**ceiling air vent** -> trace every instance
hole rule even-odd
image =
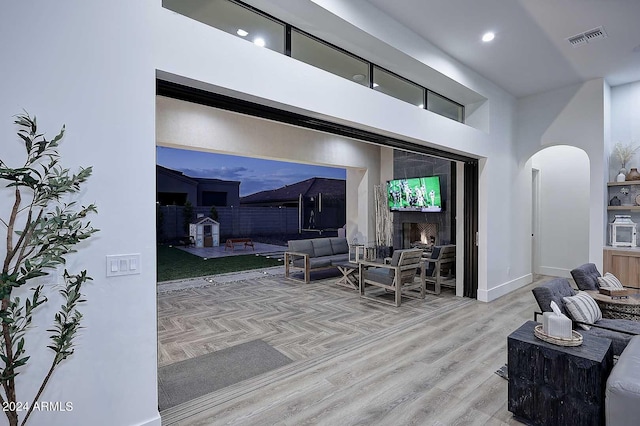
[[[570,37],[566,39],[572,46],[577,47],[594,41],[598,39],[602,39],[608,37],[602,26],[599,27]]]
[[[574,36],[567,39],[572,46],[577,46],[588,43],[587,42],[587,40],[583,33],[579,35],[575,36]]]

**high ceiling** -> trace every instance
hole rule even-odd
[[[538,93],[603,76],[611,86],[640,81],[640,0],[380,0],[366,0],[370,3],[459,61],[517,97]],[[608,37],[573,47],[566,39],[601,26]],[[487,31],[495,31],[496,37],[491,43],[482,43],[481,36]]]

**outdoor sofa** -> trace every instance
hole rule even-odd
[[[348,261],[349,255],[349,246],[346,238],[340,237],[333,237],[329,238],[320,238],[288,241],[288,251],[284,253],[285,271],[285,277],[292,279],[297,279],[289,275],[291,272],[296,270],[304,272],[304,283],[310,283],[310,271],[330,268],[335,267],[334,263]]]

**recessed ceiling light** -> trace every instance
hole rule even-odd
[[[495,34],[492,32],[486,32],[482,37],[482,41],[484,42],[488,42],[492,41],[495,38]]]
[[[352,79],[357,82],[363,82],[366,76],[362,74],[356,74],[354,75],[353,75]]]
[[[418,107],[420,108],[424,108],[424,104],[419,104]]]
[[[260,47],[264,47],[266,44],[265,40],[263,38],[259,37],[258,37],[253,40],[254,44]]]
[[[373,83],[373,88],[375,88],[379,86],[379,84],[375,83]]]
[[[237,32],[238,35],[242,37],[246,37],[248,34],[248,32],[242,29],[238,29]]]

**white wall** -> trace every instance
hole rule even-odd
[[[589,213],[590,179],[589,160],[585,152],[580,149],[569,146],[553,146],[538,152],[532,158],[532,167],[539,170],[539,210],[538,214],[539,230],[537,237],[539,244],[539,274],[571,278],[570,271],[580,265],[588,262],[589,234]]]
[[[636,146],[640,146],[640,82],[636,82],[611,88],[611,136],[612,144],[619,142]],[[610,179],[615,181],[615,177],[620,167],[620,163],[614,155],[611,159],[609,170]],[[626,169],[633,167],[640,167],[640,153],[636,153],[636,154]]]
[[[544,148],[556,145],[566,145],[580,148],[587,154],[589,161],[589,226],[588,261],[596,264],[601,271],[603,255],[605,214],[604,204],[607,175],[605,168],[606,147],[609,142],[605,139],[608,135],[605,125],[608,87],[602,79],[596,79],[581,84],[523,98],[518,100],[517,155],[518,161],[524,171],[530,176],[530,170],[526,171],[528,161],[535,153]]]
[[[74,404],[71,412],[33,412],[30,425],[159,425],[156,383],[157,360],[154,214],[155,158],[155,71],[151,58],[152,28],[144,23],[149,14],[150,2],[111,1],[107,2],[69,1],[55,2],[27,1],[15,2],[3,1],[0,17],[0,52],[2,59],[0,113],[0,157],[14,166],[22,159],[12,117],[24,109],[37,116],[41,129],[52,138],[64,123],[68,132],[61,147],[64,165],[74,169],[81,165],[93,165],[94,173],[79,198],[80,203],[97,203],[99,213],[90,220],[101,231],[87,243],[83,243],[79,253],[69,256],[68,268],[74,272],[86,267],[94,281],[86,285],[87,303],[82,306],[84,328],[79,333],[74,354],[59,367],[42,397],[41,401],[69,401]],[[37,316],[28,337],[29,365],[18,378],[18,401],[26,401],[33,397],[49,365],[51,352],[46,346],[54,308],[61,302],[55,298]],[[141,275],[105,279],[105,255],[141,253]],[[7,203],[1,201],[0,214],[7,215]],[[59,282],[59,276],[42,280],[47,283]],[[7,195],[3,187],[0,193],[4,200]],[[0,424],[8,424],[3,413]]]

